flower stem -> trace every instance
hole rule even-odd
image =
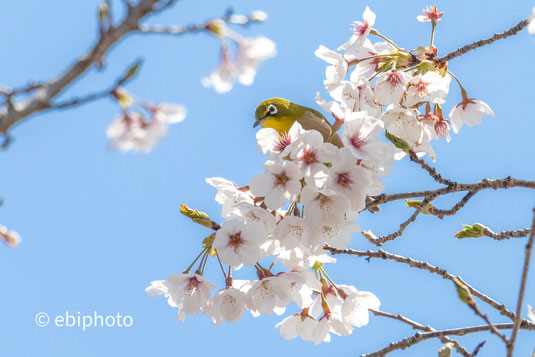
[[[455,80],[459,86],[461,90],[461,93],[463,100],[467,100],[468,98],[467,93],[463,86],[461,84],[459,80],[453,73],[448,70],[447,73],[451,75]]]
[[[396,49],[401,50],[401,48],[399,47],[392,41],[377,31],[378,30],[373,29],[370,33],[371,34],[378,36],[382,38],[389,43],[395,47]]]
[[[208,248],[204,248],[195,259],[187,269],[182,273],[187,274],[188,274],[190,270],[196,262],[207,249]]]
[[[227,276],[224,269],[219,256],[216,250],[216,256],[218,261],[223,274],[225,277],[226,279],[227,277]]]

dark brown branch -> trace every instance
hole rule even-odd
[[[442,336],[462,336],[473,333],[489,331],[490,327],[487,325],[483,325],[479,326],[475,326],[452,329],[423,333],[419,332],[412,336],[391,344],[385,348],[370,354],[362,355],[362,357],[382,357],[391,352],[398,350],[407,348],[418,343],[429,339],[438,338]],[[512,329],[514,325],[513,322],[493,325],[499,330],[503,330]],[[535,330],[535,325],[524,320],[520,325],[520,329],[529,330]]]
[[[447,280],[452,281],[456,278],[461,282],[467,286],[471,294],[495,309],[500,312],[500,314],[514,320],[515,318],[515,314],[507,309],[505,305],[498,302],[477,290],[458,277],[451,274],[446,270],[432,265],[426,262],[421,261],[387,252],[381,249],[377,251],[360,251],[352,249],[339,249],[327,246],[323,248],[334,254],[343,254],[354,255],[360,257],[364,257],[369,261],[373,258],[377,258],[385,260],[391,260],[408,265],[411,267],[427,271],[431,273],[440,275]]]
[[[511,335],[510,342],[507,347],[507,356],[512,357],[517,335],[518,330],[521,324],[521,318],[520,318],[527,279],[529,268],[531,256],[531,252],[533,244],[535,233],[535,209],[532,210],[534,215],[532,224],[531,231],[528,242],[525,247],[525,256],[521,280],[520,288],[517,305],[516,314],[517,315],[514,321],[514,327]]]
[[[412,215],[406,221],[402,223],[397,231],[393,233],[373,239],[369,239],[370,242],[378,246],[382,246],[385,242],[393,240],[402,235],[407,226],[416,220],[417,217],[424,207],[431,201],[427,198],[422,201],[422,202],[416,209]]]
[[[484,179],[480,182],[468,184],[460,183],[456,183],[452,186],[445,187],[433,190],[418,191],[394,194],[383,194],[375,197],[367,204],[365,209],[368,209],[384,203],[403,199],[421,197],[431,197],[435,198],[444,195],[455,192],[472,191],[479,191],[487,189],[507,189],[513,187],[519,187],[535,189],[535,181],[524,180],[509,177],[502,179]]]
[[[414,329],[419,330],[426,332],[433,332],[438,331],[430,326],[425,326],[412,320],[405,317],[399,314],[395,315],[381,311],[370,309],[373,314],[377,316],[381,316],[397,320],[409,325]],[[437,338],[439,338],[442,343],[452,343],[455,349],[461,354],[465,357],[471,357],[472,355],[457,341],[449,338],[445,336],[441,336]]]
[[[516,35],[520,31],[524,29],[529,23],[529,18],[521,21],[516,25],[508,30],[502,33],[497,33],[493,36],[489,38],[480,40],[468,45],[466,45],[458,49],[453,51],[442,57],[437,59],[438,63],[443,63],[449,61],[466,53],[477,48],[487,45],[491,44],[496,41],[500,39],[504,39],[511,36]]]

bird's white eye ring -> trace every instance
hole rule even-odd
[[[276,106],[272,104],[270,104],[267,109],[269,115],[273,115],[277,114],[277,110],[278,111]]]

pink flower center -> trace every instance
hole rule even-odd
[[[283,152],[287,146],[289,146],[291,143],[291,137],[286,133],[282,133],[279,137],[275,144],[275,151],[279,152]]]
[[[429,112],[422,116],[421,115],[420,121],[428,125],[434,125],[439,119],[437,116],[430,112]]]
[[[388,83],[393,87],[395,87],[401,82],[401,78],[398,72],[394,71],[392,71],[389,75],[388,73],[387,79]]]
[[[354,21],[356,22],[353,22],[351,30],[357,35],[362,36],[364,35],[369,27],[369,25],[367,22],[367,21],[363,23],[359,21]]]
[[[236,251],[243,242],[243,240],[241,236],[241,232],[240,232],[233,234],[229,235],[229,239],[227,245],[227,246],[232,247],[233,247],[235,251]]]
[[[427,88],[427,87],[429,83],[423,82],[420,78],[420,80],[415,86],[416,90],[419,96],[420,95],[424,95],[428,93]]]
[[[274,180],[274,185],[275,187],[280,186],[285,187],[287,182],[289,181],[289,179],[285,171],[280,172],[282,173],[277,174],[273,174]]]
[[[318,200],[319,202],[320,209],[323,209],[328,206],[331,202],[332,201],[330,197],[327,196],[320,193],[316,198],[317,202]]]
[[[337,176],[336,183],[340,186],[346,189],[351,189],[351,184],[352,186],[353,182],[350,177],[349,172],[339,172]]]
[[[308,166],[310,165],[318,162],[317,153],[317,152],[313,150],[305,149],[303,154],[301,158],[301,160],[304,164]]]
[[[359,139],[358,134],[359,133],[355,133],[349,140],[351,145],[356,149],[358,150],[366,144],[366,142],[362,140]]]
[[[199,280],[194,276],[190,278],[189,279],[188,283],[186,287],[186,291],[191,295],[194,293],[200,284]]]
[[[438,121],[435,125],[435,130],[437,135],[441,138],[446,137],[448,133],[448,129],[447,125],[445,121]]]

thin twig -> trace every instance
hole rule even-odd
[[[373,258],[379,258],[385,260],[391,260],[408,265],[411,267],[427,271],[431,273],[440,275],[447,280],[452,281],[456,278],[468,287],[471,294],[495,309],[500,312],[500,314],[514,320],[515,318],[515,314],[507,309],[505,305],[498,302],[484,294],[468,284],[462,279],[451,274],[446,270],[428,263],[399,255],[393,254],[380,249],[377,251],[360,251],[352,249],[339,249],[327,246],[323,248],[334,254],[344,254],[353,255],[361,257],[365,257],[369,261]]]
[[[246,26],[253,23],[258,23],[263,21],[252,15],[247,16],[228,14],[220,18],[211,20],[201,24],[197,24],[181,27],[183,26],[174,26],[152,25],[142,25],[137,31],[143,34],[164,34],[177,36],[206,30],[207,26],[215,21],[219,21]]]
[[[382,246],[385,242],[393,240],[401,236],[406,227],[410,224],[415,221],[417,217],[424,207],[429,203],[430,199],[425,198],[422,202],[416,209],[412,215],[406,221],[402,223],[397,231],[393,233],[373,239],[369,239],[370,242],[378,246]]]
[[[434,197],[434,198],[454,192],[473,191],[479,191],[487,189],[506,189],[514,187],[519,187],[535,189],[535,181],[524,180],[508,177],[503,179],[484,179],[480,182],[467,184],[463,183],[456,183],[452,186],[445,187],[433,190],[417,191],[394,194],[383,194],[376,196],[367,204],[365,209],[377,206],[384,203],[408,198],[423,197]]]
[[[534,218],[533,219],[531,231],[528,242],[525,247],[525,256],[521,280],[520,289],[518,297],[517,307],[516,312],[516,317],[514,321],[514,327],[511,336],[510,341],[507,347],[507,356],[512,357],[517,335],[518,330],[521,323],[521,318],[520,318],[527,279],[528,274],[532,248],[535,234],[535,209],[533,209]]]
[[[425,326],[410,319],[400,314],[396,315],[377,310],[369,309],[373,314],[377,316],[381,316],[389,318],[400,321],[411,326],[415,329],[424,331],[425,332],[433,332],[438,331],[430,326]],[[456,350],[465,357],[471,357],[472,355],[457,341],[449,338],[445,336],[440,336],[439,339],[444,343],[452,343]]]
[[[507,345],[508,341],[506,337],[498,331],[494,324],[492,324],[492,323],[486,314],[484,314],[478,309],[476,304],[475,303],[471,303],[467,305],[479,316],[486,322],[489,327],[491,332],[496,335]]]
[[[443,178],[436,170],[436,169],[427,164],[424,160],[419,158],[413,150],[409,150],[408,155],[411,161],[412,161],[419,164],[423,169],[427,171],[432,178],[436,181],[447,186],[451,186],[455,184],[455,182],[448,179]]]
[[[529,18],[521,21],[516,25],[508,30],[502,33],[497,33],[493,36],[489,38],[480,40],[468,45],[459,48],[436,60],[437,62],[442,63],[449,61],[466,53],[470,51],[483,46],[488,45],[500,39],[504,39],[511,36],[515,35],[529,24]]]
[[[362,357],[381,357],[396,350],[405,349],[420,342],[430,339],[437,338],[441,336],[462,336],[473,333],[489,331],[490,327],[487,325],[482,325],[478,326],[474,326],[452,329],[423,333],[418,332],[414,335],[397,342],[394,342],[385,348],[370,354],[362,355]],[[514,325],[513,323],[504,323],[493,325],[499,330],[503,330],[512,329]],[[535,330],[535,325],[524,320],[520,325],[520,329],[529,330]]]
[[[448,210],[444,210],[436,209],[430,210],[431,215],[436,215],[436,216],[441,219],[445,216],[455,215],[461,208],[465,206],[470,199],[479,191],[473,190],[475,191],[470,191],[456,204],[450,209]]]

